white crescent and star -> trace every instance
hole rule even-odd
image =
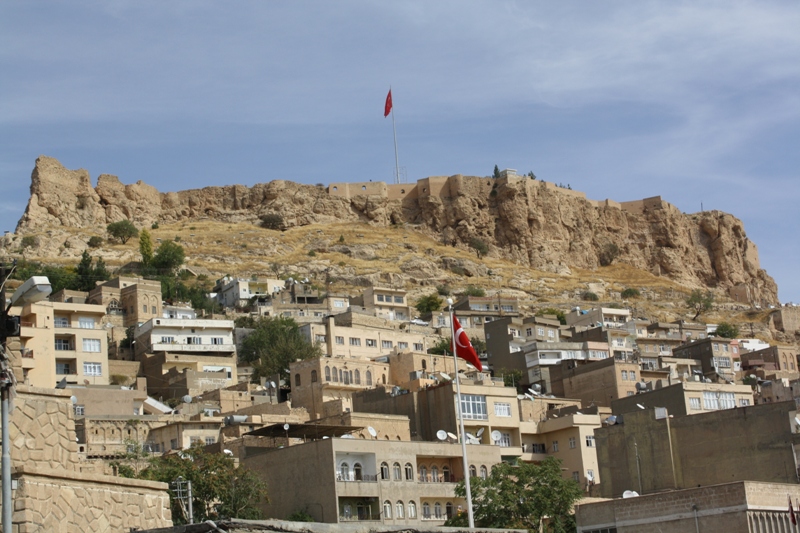
[[[455,334],[457,346],[465,349],[469,347],[469,341],[466,346],[460,342],[460,339],[463,333],[466,337],[466,335],[464,330],[463,327],[459,327]]]

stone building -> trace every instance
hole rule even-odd
[[[685,381],[666,386],[658,386],[653,390],[648,390],[634,396],[619,398],[611,403],[612,412],[616,415],[638,410],[640,405],[651,410],[657,407],[666,408],[669,413],[676,416],[694,415],[724,409],[730,409],[754,405],[754,396],[752,388],[747,385]]]

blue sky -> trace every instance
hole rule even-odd
[[[800,302],[798,224],[800,149],[800,6],[795,2],[650,2],[374,1],[270,1],[210,2],[196,1],[3,2],[0,6],[0,183],[0,222],[3,230],[13,230],[26,205],[31,169],[40,153],[58,158],[66,167],[118,175],[125,184],[142,180],[164,191],[237,183],[249,185],[281,178],[310,183],[393,179],[394,157],[390,119],[382,116],[388,86],[393,86],[400,162],[411,181],[431,175],[489,175],[495,164],[570,185],[595,199],[629,200],[659,195],[686,212],[718,208],[743,219],[748,236],[759,246],[762,265],[778,282],[782,301]]]

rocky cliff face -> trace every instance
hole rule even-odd
[[[746,295],[752,301],[766,303],[777,302],[777,285],[759,266],[757,247],[747,238],[741,221],[729,214],[716,211],[687,215],[660,199],[622,204],[592,202],[574,191],[566,191],[541,182],[521,178],[497,180],[457,176],[442,179],[447,185],[434,195],[409,183],[411,193],[401,197],[384,194],[330,195],[325,188],[279,180],[250,187],[236,185],[163,193],[144,183],[123,185],[116,176],[100,175],[95,189],[86,170],[67,171],[57,160],[43,156],[38,159],[32,175],[31,196],[26,210],[18,225],[16,233],[38,232],[58,225],[92,229],[126,218],[141,227],[157,222],[202,219],[256,223],[264,213],[279,213],[288,226],[354,221],[380,225],[413,224],[416,229],[448,243],[468,244],[477,237],[490,246],[491,253],[546,272],[568,273],[570,267],[593,269],[600,265],[603,252],[615,246],[619,253],[615,260],[668,277],[691,288],[708,287]]]

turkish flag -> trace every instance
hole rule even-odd
[[[392,98],[391,89],[390,89],[386,98],[385,105],[384,117],[388,116],[392,109]]]
[[[454,327],[455,332],[454,339],[455,348],[453,348],[453,342],[451,342],[451,349],[454,349],[457,356],[465,360],[474,366],[480,371],[482,371],[482,365],[477,354],[470,341],[466,333],[455,315],[453,315]]]

